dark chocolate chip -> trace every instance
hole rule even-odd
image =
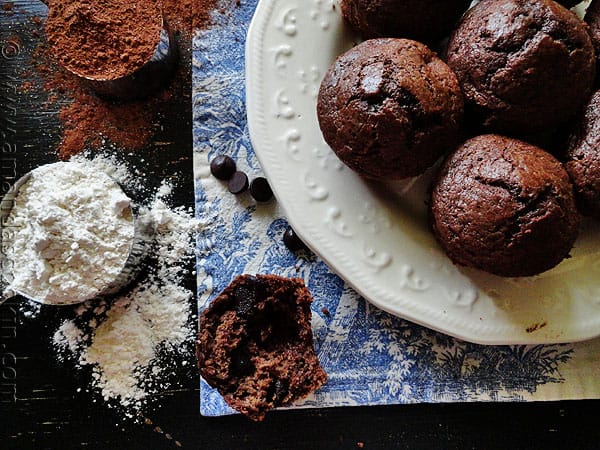
[[[287,382],[280,379],[275,379],[270,385],[267,394],[267,398],[275,404],[277,405],[282,403],[289,392]]]
[[[237,303],[236,306],[236,314],[240,317],[244,319],[249,319],[254,315],[255,309],[256,299],[257,301],[256,288],[244,285],[236,287],[234,291],[234,296]]]
[[[213,176],[221,180],[229,180],[236,170],[236,165],[233,159],[226,155],[218,155],[211,161],[210,166],[210,170]]]
[[[247,301],[256,302],[256,291],[251,283],[246,284],[235,286],[234,293],[235,298],[238,302],[241,301]]]
[[[284,243],[288,249],[294,252],[302,250],[307,250],[306,246],[291,227],[288,227],[285,231],[283,235],[283,239]]]
[[[262,279],[256,276],[250,275],[246,275],[246,285],[253,286],[257,297],[264,297],[268,289],[268,283]]]
[[[230,372],[233,376],[240,377],[250,375],[255,371],[255,368],[250,357],[250,355],[247,349],[243,347],[239,347],[231,352]]]
[[[250,192],[253,198],[257,201],[262,202],[266,202],[272,199],[273,195],[273,192],[266,178],[262,177],[256,177],[250,184]]]
[[[235,171],[231,177],[228,182],[228,187],[229,191],[233,194],[240,194],[247,190],[249,185],[248,182],[248,178],[245,173],[240,171]]]
[[[256,305],[258,301],[267,297],[268,288],[268,284],[260,278],[250,275],[245,276],[244,284],[237,286],[232,293],[236,301],[236,312],[239,317],[245,319],[251,319],[255,316],[256,310]]]
[[[251,275],[245,275],[245,282],[253,285],[257,285],[262,282],[257,276]]]

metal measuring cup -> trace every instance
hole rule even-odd
[[[60,302],[56,301],[47,301],[43,299],[37,298],[35,294],[24,289],[14,289],[6,290],[12,280],[11,278],[12,272],[9,261],[5,252],[7,239],[11,239],[9,229],[15,224],[11,224],[10,215],[15,204],[20,190],[32,177],[32,172],[29,172],[17,180],[0,201],[0,248],[3,250],[0,255],[0,304],[15,296],[20,295],[35,302],[47,305],[70,305],[84,302],[92,299],[104,297],[119,291],[128,285],[139,273],[142,267],[142,262],[146,255],[147,230],[145,230],[143,224],[138,220],[136,208],[130,203],[128,209],[132,219],[133,233],[129,243],[127,255],[121,270],[111,281],[91,295],[81,298],[70,298]],[[120,185],[115,181],[116,186]]]
[[[164,86],[173,73],[177,64],[179,54],[174,34],[161,13],[161,31],[157,39],[156,47],[153,54],[143,65],[133,72],[118,78],[111,79],[79,73],[76,69],[62,65],[65,70],[78,77],[82,83],[91,89],[98,95],[107,99],[124,100],[131,100],[146,97]],[[49,0],[42,0],[46,5],[51,7]]]
[[[164,19],[162,19],[163,27],[161,31],[159,41],[151,58],[144,63],[141,67],[131,74],[115,79],[109,79],[95,78],[80,74],[68,68],[64,68],[77,76],[98,95],[107,98],[113,99],[128,100],[142,98],[147,96],[161,88],[172,74],[176,65],[178,52],[174,36]]]

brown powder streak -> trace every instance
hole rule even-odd
[[[194,28],[210,26],[210,13],[216,6],[216,0],[161,0],[163,16],[177,37],[181,60],[174,77],[163,90],[146,99],[127,102],[106,101],[98,97],[80,82],[78,78],[60,67],[54,59],[50,45],[45,39],[34,53],[34,64],[38,72],[45,80],[44,87],[48,94],[48,102],[60,106],[59,117],[62,127],[62,136],[56,152],[60,159],[68,159],[86,149],[92,150],[103,148],[108,144],[112,144],[124,151],[135,151],[149,146],[161,124],[161,111],[170,109],[165,105],[185,103],[191,106],[191,41]],[[135,0],[136,4],[141,6],[154,0]]]

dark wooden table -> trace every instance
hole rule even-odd
[[[387,407],[370,407],[272,412],[263,423],[253,423],[241,417],[204,418],[199,415],[198,377],[192,358],[174,373],[180,387],[156,396],[142,423],[124,421],[93,393],[85,392],[90,375],[57,362],[49,342],[62,313],[45,308],[37,318],[29,319],[20,311],[18,298],[0,306],[0,449],[58,449],[103,448],[145,449],[166,448],[240,449],[345,449],[430,448],[435,449],[546,448],[585,449],[600,448],[599,401],[582,401],[506,404],[421,404]],[[14,1],[15,15],[0,14],[0,136],[2,140],[2,190],[3,194],[14,179],[33,168],[56,159],[54,150],[59,138],[58,104],[45,105],[45,96],[39,79],[33,73],[24,81],[22,73],[39,38],[23,17],[43,13],[42,4],[31,0]],[[161,120],[163,130],[145,151],[121,156],[146,171],[149,184],[170,176],[175,182],[174,203],[184,205],[193,205],[193,181],[191,161],[191,102],[182,98],[167,105]],[[19,89],[26,80],[34,86],[30,93]],[[187,284],[193,289],[195,280],[191,277]],[[184,63],[189,64],[189,54],[184,54]]]

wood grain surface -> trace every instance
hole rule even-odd
[[[141,421],[125,421],[94,393],[88,391],[89,373],[58,362],[49,343],[51,335],[67,312],[60,308],[44,308],[35,319],[26,318],[19,308],[18,297],[0,307],[0,449],[167,449],[172,448],[228,449],[348,449],[429,448],[433,449],[548,448],[583,449],[600,448],[599,401],[583,401],[507,404],[425,404],[388,407],[368,407],[272,412],[263,423],[255,424],[241,417],[204,418],[199,415],[198,377],[192,357],[186,362],[178,361],[177,369],[172,375],[178,387],[155,397]],[[12,15],[0,7],[0,133],[2,139],[2,193],[18,177],[34,167],[56,160],[56,146],[60,137],[60,124],[57,117],[60,100],[48,103],[43,84],[34,71],[27,71],[33,51],[41,38],[31,18],[45,16],[45,6],[39,1],[22,0],[14,2]],[[119,155],[146,173],[149,185],[168,177],[175,182],[174,204],[193,206],[191,102],[183,95],[178,101],[166,104],[161,119],[161,131],[147,148],[139,152]],[[182,62],[189,65],[189,53],[184,52]],[[23,83],[30,83],[31,90],[22,91]],[[194,279],[190,276],[188,287],[195,288]]]

